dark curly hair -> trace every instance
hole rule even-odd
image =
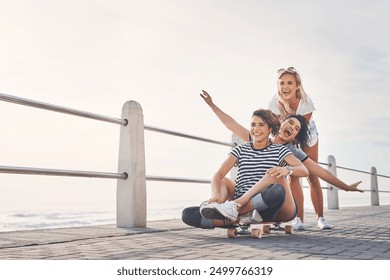
[[[310,139],[310,136],[308,127],[308,123],[306,119],[303,116],[295,114],[291,114],[286,116],[283,121],[287,120],[288,119],[293,118],[297,119],[300,123],[301,127],[297,135],[294,140],[294,144],[302,149],[303,149],[309,145],[307,144]]]

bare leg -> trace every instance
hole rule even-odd
[[[242,196],[234,201],[242,205],[239,210],[239,214],[244,214],[255,209],[252,203],[251,198],[262,190],[269,186],[271,184],[277,183],[282,185],[285,189],[286,194],[284,203],[282,207],[276,217],[277,221],[288,221],[293,216],[295,209],[295,204],[290,187],[287,181],[283,178],[278,179],[267,174],[264,177]]]
[[[275,177],[273,177],[268,174],[265,174],[262,179],[259,181],[253,186],[245,193],[239,198],[234,201],[243,207],[240,208],[242,208],[248,203],[250,203],[251,198],[261,191],[266,188],[270,185],[272,184],[279,183],[280,179],[278,179]],[[284,178],[283,181],[285,181]],[[254,208],[250,209],[253,210],[253,209]],[[247,211],[248,212],[251,210]]]
[[[280,178],[278,182],[276,183],[282,184],[285,189],[286,194],[285,197],[285,201],[282,207],[278,213],[276,217],[276,221],[285,222],[291,221],[290,220],[294,213],[296,208],[295,202],[293,197],[291,189],[288,182],[284,179]]]
[[[213,226],[216,227],[222,227],[224,228],[228,226],[232,225],[236,223],[236,221],[232,221],[228,219],[224,220],[217,219],[213,219],[212,222]]]
[[[310,186],[310,192],[312,203],[314,207],[315,212],[317,215],[317,217],[323,217],[323,193],[321,187],[320,182],[318,177],[312,174],[310,174],[307,178],[308,182]],[[314,146],[306,148],[305,151],[308,156],[314,161],[318,164],[318,149],[319,143],[317,142]]]
[[[232,200],[233,199],[236,185],[236,183],[232,180],[226,177],[222,179],[219,191],[220,192],[219,201],[216,202],[221,203],[222,203],[228,200]]]
[[[301,219],[302,223],[304,222],[304,196],[302,188],[298,177],[291,176],[290,178],[291,178],[290,186],[291,188],[292,194],[296,202],[298,207],[298,211],[297,216],[298,217]]]

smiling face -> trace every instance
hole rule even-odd
[[[298,87],[296,80],[294,75],[289,73],[284,73],[278,80],[278,90],[281,97],[282,98],[287,101],[291,99],[296,97],[296,94]]]
[[[298,134],[301,128],[301,124],[299,120],[297,118],[291,117],[282,122],[279,132],[279,135],[280,139],[286,143],[288,143],[294,141],[294,140]]]
[[[251,126],[250,133],[255,144],[257,143],[261,145],[268,142],[269,137],[272,131],[272,128],[266,123],[264,121],[261,117],[254,115],[251,119]]]

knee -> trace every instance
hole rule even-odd
[[[284,186],[280,184],[273,184],[270,188],[270,192],[267,194],[270,194],[265,197],[266,204],[276,206],[283,205],[284,201],[285,201],[286,193]]]
[[[188,207],[182,210],[182,221],[186,224],[190,226],[197,227],[201,227],[201,217],[199,209],[199,207]]]
[[[272,187],[275,194],[275,199],[284,202],[286,195],[286,191],[283,185],[279,184],[274,184]]]
[[[199,206],[196,206],[192,207],[188,207],[182,210],[182,221],[186,224],[193,227],[201,228],[206,229],[210,229],[214,228],[212,220],[210,219],[203,218],[200,213],[200,208]]]
[[[265,190],[266,191],[261,192],[262,197],[264,202],[270,207],[276,207],[280,205],[283,205],[284,201],[285,201],[286,193],[284,186],[280,184],[274,184],[270,186]]]

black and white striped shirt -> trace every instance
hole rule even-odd
[[[262,149],[254,149],[252,143],[245,143],[234,148],[230,153],[232,155],[237,158],[238,173],[236,180],[236,188],[234,198],[240,197],[263,177],[268,169],[277,166],[285,166],[286,164],[284,160],[287,155],[292,154],[289,149],[282,145],[276,144],[272,144]]]

